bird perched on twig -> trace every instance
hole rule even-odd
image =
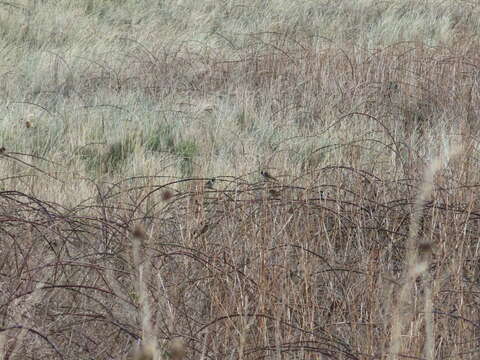
[[[205,188],[210,189],[214,189],[214,184],[216,180],[215,178],[212,178],[208,180],[205,184]]]
[[[280,191],[274,189],[270,189],[269,192],[270,195],[274,198],[279,198],[281,195]]]
[[[273,181],[278,181],[275,177],[271,176],[267,171],[261,170],[260,173],[264,179],[268,181],[272,180]]]

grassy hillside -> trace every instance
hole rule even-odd
[[[13,0],[0,3],[0,359],[412,359],[477,359],[479,355],[480,204],[477,193],[480,182],[478,146],[479,123],[480,7],[475,1],[402,0],[284,1],[184,0]],[[261,176],[266,170],[274,179]]]

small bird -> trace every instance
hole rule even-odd
[[[216,180],[215,178],[212,178],[205,183],[205,188],[210,189],[214,189],[214,184]]]
[[[198,237],[207,232],[207,231],[210,227],[211,226],[207,223],[204,223],[202,226],[197,229],[193,231],[193,235],[196,235],[194,236]]]
[[[280,191],[274,189],[270,189],[269,192],[269,193],[273,198],[277,198],[280,197],[281,194]]]
[[[275,177],[271,176],[267,171],[261,170],[260,174],[262,175],[264,179],[268,181],[272,180],[274,181],[278,181]]]

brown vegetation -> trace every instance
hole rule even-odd
[[[123,61],[108,63],[92,62],[68,76],[58,70],[65,59],[56,55],[49,82],[26,93],[20,102],[43,110],[14,122],[7,119],[0,154],[0,359],[95,359],[269,359],[476,359],[479,355],[479,268],[480,205],[477,194],[480,179],[477,149],[480,47],[475,25],[451,14],[456,19],[446,40],[430,45],[422,39],[365,45],[348,32],[331,39],[314,36],[309,30],[276,24],[267,32],[219,35],[216,50],[179,41],[173,44],[156,40],[146,47],[141,41],[123,38]],[[134,94],[142,103],[102,104],[91,99],[127,99]],[[153,138],[147,114],[155,108],[161,132]],[[41,41],[26,27],[21,41],[36,47]],[[9,81],[0,90],[14,107],[11,95],[13,85]],[[132,122],[122,128],[113,114]],[[87,114],[108,107],[109,115]],[[266,168],[275,180],[260,176]],[[63,42],[61,32],[51,42]],[[173,119],[182,123],[172,130]],[[244,11],[233,6],[229,12]]]

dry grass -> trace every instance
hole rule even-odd
[[[0,3],[0,109],[0,359],[258,359],[477,359],[479,355],[479,201],[478,124],[480,40],[480,6],[466,1],[353,1],[332,2],[238,1],[118,1],[20,0]],[[276,179],[264,179],[260,171],[267,171]]]

